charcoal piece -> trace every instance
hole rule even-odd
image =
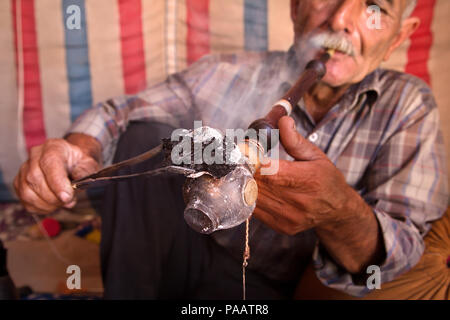
[[[194,143],[191,138],[191,153],[189,154],[187,159],[182,159],[184,160],[181,164],[177,164],[173,163],[171,155],[173,148],[182,142],[175,141],[171,141],[168,137],[162,140],[163,146],[163,150],[162,150],[164,158],[163,163],[165,165],[175,165],[195,170],[197,172],[208,172],[214,177],[219,179],[225,176],[236,168],[237,163],[232,163],[232,161],[228,161],[230,156],[225,150],[232,150],[233,148],[227,147],[227,143],[232,143],[234,142],[228,142],[227,138],[222,140],[222,151],[223,158],[222,160],[223,164],[215,164],[217,163],[209,164],[204,163],[198,164],[194,164]],[[205,148],[212,143],[215,143],[216,138],[212,137],[212,138],[202,143],[202,155]]]

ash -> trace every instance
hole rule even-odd
[[[198,173],[208,173],[216,178],[222,178],[235,169],[238,165],[246,163],[245,158],[240,151],[233,140],[223,136],[221,132],[215,129],[208,127],[201,127],[194,130],[184,130],[183,134],[179,135],[179,141],[172,141],[170,138],[162,139],[163,146],[164,164],[180,166],[194,170]],[[205,150],[208,146],[213,147],[209,153],[211,158],[214,158],[214,162],[209,164],[204,161]],[[172,161],[173,157],[173,151],[181,161],[181,163],[175,163]],[[196,152],[202,153],[200,158],[198,154],[196,159],[202,159],[200,163],[194,163]],[[182,155],[177,153],[182,150]]]

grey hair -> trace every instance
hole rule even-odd
[[[411,15],[415,8],[417,4],[417,0],[407,0],[408,3],[407,4],[403,13],[402,19],[406,19],[407,18]]]

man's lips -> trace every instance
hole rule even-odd
[[[337,59],[341,59],[347,57],[353,58],[354,57],[344,52],[339,50],[335,50],[334,53],[330,59],[330,60]],[[318,58],[329,50],[330,49],[322,48],[317,54],[315,58]]]
[[[334,54],[331,58],[330,61],[342,60],[345,59],[349,58],[353,60],[355,60],[355,56],[354,55],[350,55],[342,51],[336,50],[335,50]],[[323,51],[324,52],[326,52],[325,48]]]

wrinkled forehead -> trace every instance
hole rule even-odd
[[[371,5],[375,5],[382,6],[383,8],[391,10],[391,13],[401,16],[405,13],[405,10],[411,11],[409,10],[416,2],[416,0],[373,0],[375,1],[371,1]],[[333,1],[333,0],[293,0],[300,3],[305,2],[314,2]],[[345,0],[334,0],[334,2],[339,3],[341,3]]]

